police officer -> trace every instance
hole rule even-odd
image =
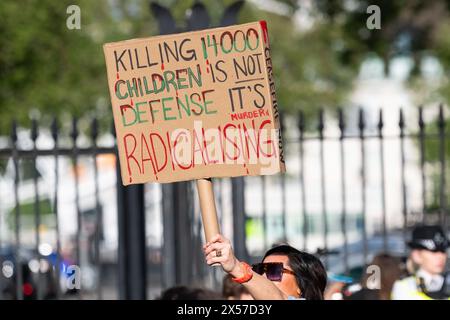
[[[392,300],[432,300],[449,299],[450,295],[450,276],[446,273],[447,249],[449,246],[449,241],[440,226],[418,226],[413,230],[412,237],[412,241],[408,243],[411,250],[410,258],[414,264],[416,270],[412,275],[401,280],[396,281],[393,287],[392,296]]]

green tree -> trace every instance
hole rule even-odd
[[[158,33],[156,22],[149,9],[149,2],[141,0],[95,1],[82,0],[76,1],[29,0],[25,1],[0,1],[0,31],[2,35],[0,50],[0,129],[3,134],[8,133],[11,119],[16,118],[27,127],[31,113],[40,115],[43,121],[48,123],[51,116],[71,114],[88,117],[96,115],[109,124],[111,115],[102,44],[108,42],[154,35]],[[294,23],[295,1],[279,1],[289,8],[288,12],[282,15],[262,10],[250,1],[246,3],[239,16],[240,23],[264,19],[268,21],[280,108],[294,112],[298,107],[311,112],[320,107],[331,107],[340,103],[351,86],[352,70],[343,65],[336,54],[339,48],[331,46],[342,36],[341,30],[321,23],[306,32],[297,29]],[[196,1],[167,0],[159,3],[170,8],[180,29],[185,27],[186,14]],[[204,1],[211,18],[211,26],[217,25],[226,7],[235,1]],[[67,7],[73,3],[81,8],[81,30],[70,30],[66,27]]]
[[[0,32],[2,36],[0,50],[0,129],[3,134],[9,131],[11,119],[16,118],[27,125],[32,111],[41,115],[44,121],[52,116],[70,113],[77,116],[95,114],[101,117],[110,113],[106,80],[106,73],[102,48],[102,43],[147,35],[156,30],[148,9],[143,1],[121,1],[117,2],[80,0],[76,1],[30,0],[26,1],[0,1]],[[65,20],[70,16],[65,12],[70,4],[77,4],[81,9],[81,29],[68,30]]]

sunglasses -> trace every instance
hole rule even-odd
[[[274,262],[272,263],[260,263],[252,265],[252,270],[260,275],[266,274],[266,276],[269,280],[274,281],[281,281],[282,279],[283,273],[292,274],[290,275],[295,275],[295,273],[291,270],[284,268],[283,263]]]

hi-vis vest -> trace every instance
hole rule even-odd
[[[391,295],[391,300],[450,300],[449,289],[448,291],[450,278],[448,275],[444,281],[441,290],[434,292],[427,292],[423,283],[422,279],[415,276],[412,276],[396,281],[393,287]]]

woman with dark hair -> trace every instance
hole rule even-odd
[[[232,276],[233,281],[243,284],[245,287],[255,299],[262,300],[295,299],[322,300],[324,291],[326,286],[327,277],[325,269],[319,259],[312,255],[298,250],[288,245],[283,245],[277,246],[267,251],[261,263],[251,266],[244,262],[239,261],[234,255],[230,241],[221,235],[216,235],[213,239],[204,246],[204,250],[206,261],[209,265],[220,263],[224,271]]]
[[[327,282],[327,278],[326,271],[320,260],[314,256],[308,253],[300,251],[288,245],[281,245],[270,249],[266,253],[263,259],[263,262],[257,265],[263,265],[269,263],[281,263],[294,272],[295,279],[296,283],[294,285],[296,288],[295,294],[290,294],[291,297],[299,297],[308,300],[323,300],[323,295]],[[282,276],[286,279],[273,283],[278,286],[280,290],[287,292],[289,291],[284,288],[292,283],[292,279]]]

